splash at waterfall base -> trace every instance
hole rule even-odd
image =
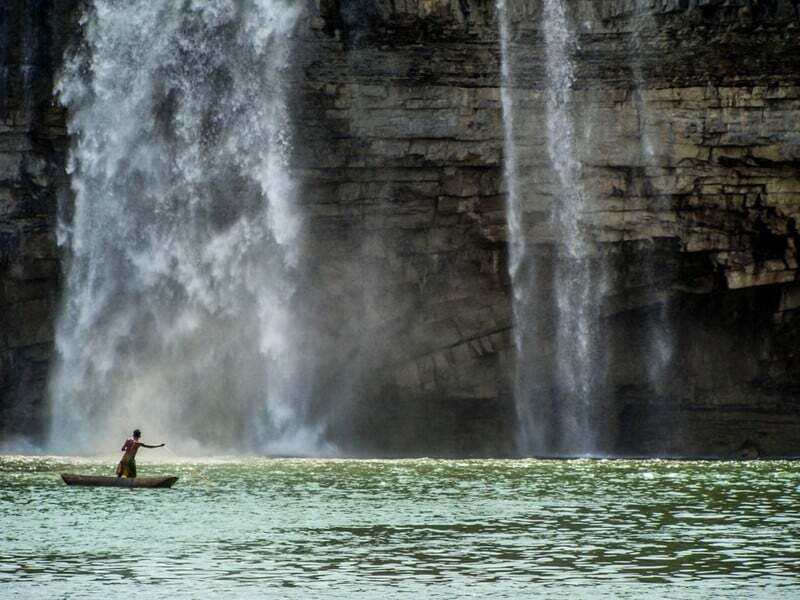
[[[224,449],[269,452],[272,432],[300,431],[294,453],[328,451],[349,455],[513,456],[519,427],[514,372],[532,378],[530,399],[553,424],[564,417],[557,373],[566,353],[553,345],[559,314],[569,314],[563,275],[590,269],[565,262],[561,241],[543,234],[549,203],[560,194],[545,134],[548,110],[541,3],[510,2],[512,54],[520,58],[513,87],[520,115],[513,130],[521,171],[538,197],[521,218],[536,266],[529,293],[536,327],[514,320],[506,206],[508,190],[497,16],[493,5],[472,1],[430,9],[387,2],[365,9],[357,2],[323,2],[299,16],[291,37],[291,72],[279,72],[291,142],[277,171],[290,175],[299,226],[292,248],[301,267],[284,270],[283,247],[263,227],[251,166],[226,162],[237,175],[240,201],[231,212],[219,192],[231,189],[219,171],[190,171],[214,183],[209,214],[171,221],[181,243],[161,245],[163,230],[150,240],[133,237],[132,254],[143,260],[146,246],[191,255],[192,240],[210,249],[203,258],[222,258],[221,279],[249,320],[232,319],[234,332],[224,330],[230,315],[214,314],[202,336],[211,341],[218,330],[229,343],[210,357],[195,343],[189,356],[211,358],[192,394],[168,381],[153,324],[173,317],[170,294],[192,296],[199,315],[224,297],[190,261],[178,262],[200,277],[180,279],[170,261],[133,262],[161,303],[147,318],[148,302],[115,304],[111,292],[106,306],[131,308],[142,343],[116,346],[111,354],[67,344],[83,367],[115,355],[129,375],[146,366],[153,377],[137,380],[143,415],[181,423],[184,440],[209,437]],[[602,388],[583,399],[603,409],[586,421],[600,434],[589,453],[631,455],[736,456],[746,447],[765,455],[800,455],[797,357],[798,326],[796,140],[798,102],[796,37],[787,34],[795,18],[782,1],[745,19],[734,5],[663,3],[646,18],[617,2],[565,3],[570,28],[581,43],[573,55],[576,85],[571,98],[577,139],[583,184],[592,202],[583,221],[592,227],[593,251],[602,259],[605,281],[590,298],[593,326],[602,333]],[[67,214],[73,201],[65,177],[65,121],[72,116],[52,104],[49,85],[32,100],[40,117],[25,120],[22,78],[14,68],[9,126],[23,142],[4,162],[0,193],[12,199],[4,224],[2,312],[0,428],[5,441],[18,434],[43,436],[49,412],[45,389],[53,357],[55,308],[69,282],[57,278],[66,257],[55,248],[55,208],[59,189]],[[247,63],[198,64],[169,72],[180,84],[173,90],[151,88],[166,99],[147,140],[173,144],[160,125],[181,113],[181,89],[204,69],[217,69],[202,110],[212,109],[220,90],[236,95],[231,76]],[[282,430],[260,391],[267,373],[259,340],[289,340],[293,355],[311,358],[274,387],[286,390]],[[278,337],[261,336],[260,290],[267,290],[298,319]],[[275,269],[246,281],[233,276],[264,252]],[[216,129],[212,117],[205,121],[212,139],[228,130],[234,149],[259,128]],[[520,366],[515,339],[521,326],[536,340]],[[558,444],[560,424],[545,444],[563,455],[586,450]],[[182,382],[191,381],[198,363],[176,361]],[[244,35],[230,46],[261,62]],[[230,231],[241,233],[244,246],[219,244]],[[57,21],[40,13],[42,40]],[[180,339],[197,342],[188,317]],[[134,218],[147,205],[128,195]],[[121,274],[115,280],[122,290],[136,281]],[[88,405],[101,410],[106,396],[100,392]],[[247,374],[243,388],[224,373]],[[127,322],[100,319],[102,328]],[[210,39],[231,34],[222,26]],[[631,47],[642,63],[633,69]],[[119,428],[132,425],[119,413]],[[180,35],[200,34],[189,26]]]

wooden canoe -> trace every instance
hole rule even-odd
[[[61,476],[63,480],[67,485],[83,486],[98,486],[113,487],[136,488],[169,488],[177,481],[178,477],[173,476],[155,477],[146,477],[128,478],[120,477],[83,475],[62,473]]]

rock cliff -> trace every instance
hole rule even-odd
[[[56,220],[59,194],[68,189],[65,165],[67,143],[63,112],[53,100],[53,74],[59,66],[67,37],[75,30],[70,3],[35,0],[9,0],[0,7],[0,441],[18,435],[40,434],[46,417],[46,387],[49,365],[52,359],[54,322],[58,302],[59,258],[56,242]]]
[[[575,117],[582,133],[581,160],[592,204],[591,227],[608,273],[607,295],[603,299],[611,394],[609,451],[627,454],[731,455],[751,446],[771,455],[797,452],[797,378],[791,339],[796,329],[796,214],[798,203],[798,12],[794,2],[569,2],[569,12],[578,36]],[[514,428],[509,403],[512,366],[510,292],[506,272],[506,237],[497,24],[493,5],[484,2],[340,3],[322,4],[312,59],[305,70],[307,97],[302,160],[316,206],[312,209],[315,243],[329,235],[360,242],[338,264],[369,266],[390,295],[397,314],[379,312],[372,324],[359,311],[350,318],[379,332],[366,338],[384,340],[383,393],[363,396],[385,398],[416,436],[403,429],[398,439],[426,438],[432,421],[408,417],[444,410],[432,419],[474,448],[507,451],[502,438],[469,431],[470,423],[493,424],[499,432]],[[528,237],[545,258],[556,240],[544,224],[553,199],[553,170],[544,151],[544,53],[539,2],[511,2],[515,94],[527,113],[515,134],[534,201],[527,207]],[[653,330],[668,356],[654,374]],[[537,362],[553,359],[545,339]]]
[[[800,210],[800,3],[788,0],[568,0],[568,12],[576,37],[576,74],[573,113],[581,141],[579,157],[592,211],[583,219],[607,274],[606,292],[599,298],[607,343],[608,453],[657,455],[800,454],[800,373],[796,348],[800,332],[797,217]],[[293,168],[303,189],[305,272],[297,307],[319,332],[310,343],[320,357],[317,410],[325,414],[331,438],[348,453],[510,455],[515,424],[512,295],[508,274],[499,39],[495,3],[484,0],[322,0],[309,8],[296,54]],[[58,286],[55,234],[56,197],[65,184],[63,114],[51,101],[50,92],[70,12],[59,3],[11,3],[2,11],[5,77],[0,155],[0,319],[0,435],[37,432],[41,426]],[[525,232],[542,264],[541,295],[549,293],[548,264],[557,240],[546,219],[555,199],[552,168],[544,147],[544,52],[539,1],[510,1],[514,92],[524,116],[515,135],[530,199],[525,208]],[[552,362],[553,352],[543,339],[537,364]]]

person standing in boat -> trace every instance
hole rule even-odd
[[[140,447],[149,448],[157,448],[165,446],[164,442],[158,445],[150,445],[140,442],[141,433],[139,429],[133,430],[133,437],[126,440],[121,450],[125,453],[119,463],[116,470],[116,476],[121,477],[136,478],[136,468],[135,457]]]

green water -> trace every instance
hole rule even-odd
[[[800,462],[505,461],[241,459],[149,464],[141,459],[140,474],[176,474],[181,478],[171,491],[65,487],[58,472],[110,474],[113,460],[0,456],[0,598],[115,598],[132,593],[151,598],[528,598],[800,598]]]

